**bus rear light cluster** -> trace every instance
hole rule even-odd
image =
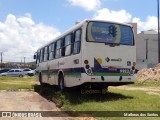
[[[90,65],[89,66],[89,61],[88,60],[84,60],[84,61],[86,72],[88,75],[92,75],[92,71]]]
[[[132,67],[130,71],[130,75],[134,75],[135,73],[136,67],[135,69],[136,63],[137,62],[132,62]]]
[[[132,70],[135,70],[136,62],[133,62],[132,65]]]
[[[90,62],[87,60],[85,60],[84,63],[87,64]]]
[[[87,73],[91,74],[91,69],[89,69],[88,68]]]
[[[136,62],[134,62],[131,64],[135,67],[136,66]]]
[[[87,73],[90,69],[90,65],[89,64],[88,66],[89,62],[90,61],[86,60],[83,62],[86,64],[85,67],[87,69]]]
[[[132,70],[135,70],[135,67],[133,65]]]
[[[91,67],[88,65],[85,66],[87,70],[88,69]]]

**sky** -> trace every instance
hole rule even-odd
[[[157,29],[157,0],[0,0],[0,50],[3,54],[3,62],[19,62],[23,61],[25,56],[25,61],[28,62],[34,61],[33,56],[37,49],[61,34],[74,25],[76,21],[81,21],[85,19],[96,19],[114,21],[123,23],[126,22],[134,22],[138,24],[138,32],[153,29]]]

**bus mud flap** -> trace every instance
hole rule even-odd
[[[103,76],[101,76],[101,80],[104,81],[105,80]]]
[[[122,81],[122,76],[120,76],[119,81]]]

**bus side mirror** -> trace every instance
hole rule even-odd
[[[36,59],[38,57],[35,55],[34,54],[33,59]]]

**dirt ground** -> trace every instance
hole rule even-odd
[[[32,91],[0,91],[0,111],[61,111],[60,109],[56,107],[56,105],[52,102],[47,100],[41,96],[37,93]],[[68,116],[67,114],[60,112],[61,113],[57,114],[57,117],[50,117],[32,118],[25,118],[15,117],[11,118],[5,117],[1,117],[0,120],[78,120],[93,120],[93,118],[72,118]],[[67,116],[69,117],[61,117],[63,116]]]
[[[141,70],[137,73],[137,80],[139,80],[143,82],[148,81],[155,81],[160,82],[160,63],[158,64],[153,68],[145,68]]]

